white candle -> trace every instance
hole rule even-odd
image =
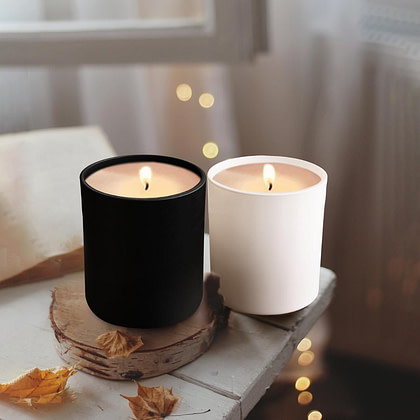
[[[265,315],[271,315],[292,312],[307,306],[315,299],[318,293],[323,221],[327,176],[324,170],[311,163],[293,158],[266,156],[250,156],[223,161],[213,167],[208,171],[209,188],[208,193],[211,269],[221,276],[221,293],[224,297],[226,305],[241,312]]]
[[[163,197],[181,193],[190,189],[199,183],[200,179],[198,175],[187,169],[179,166],[160,162],[147,161],[145,162],[137,162],[121,163],[106,167],[95,172],[86,178],[86,182],[92,187],[100,191],[110,194],[123,197],[140,198],[152,198]]]

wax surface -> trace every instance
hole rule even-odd
[[[228,187],[244,191],[255,192],[263,192],[272,193],[298,191],[312,186],[320,182],[321,178],[310,170],[296,166],[282,163],[268,162],[274,167],[276,176],[270,191],[263,177],[264,163],[255,163],[236,166],[226,169],[218,173],[214,177],[215,181]]]
[[[181,193],[190,189],[199,183],[200,177],[190,170],[174,165],[158,162],[131,162],[111,166],[98,170],[86,178],[86,183],[97,190],[110,194],[118,196],[136,198],[151,198],[162,197]],[[146,166],[150,167],[152,171],[152,176],[147,191],[139,176],[139,170]]]

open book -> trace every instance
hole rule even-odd
[[[0,287],[60,276],[66,273],[83,269],[83,239],[79,175],[82,169],[96,161],[116,154],[102,131],[96,127],[78,127],[43,130],[0,136]]]

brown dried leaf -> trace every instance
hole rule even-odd
[[[116,330],[114,331],[108,332],[101,335],[95,341],[101,346],[104,351],[107,358],[113,358],[123,356],[127,357],[137,349],[144,345],[140,336],[131,336],[120,331]]]
[[[180,399],[181,398],[173,395],[172,390],[163,386],[153,387],[146,387],[136,382],[138,387],[138,395],[134,397],[130,397],[122,395],[121,396],[129,400],[129,405],[136,419],[137,420],[141,420],[163,418],[170,415]]]
[[[40,404],[54,404],[61,403],[63,398],[63,392],[65,391],[68,378],[76,373],[74,367],[56,367],[42,370],[38,368],[34,368],[26,373],[5,384],[0,384],[0,393],[9,397],[12,401],[29,405]]]

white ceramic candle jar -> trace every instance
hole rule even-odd
[[[293,158],[269,156],[250,156],[226,160],[215,165],[208,171],[208,197],[211,270],[221,276],[221,293],[224,297],[226,305],[239,312],[264,315],[284,314],[298,310],[310,304],[318,295],[325,197],[326,199],[327,174],[323,169],[309,162]]]

